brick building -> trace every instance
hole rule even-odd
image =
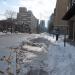
[[[54,13],[54,29],[60,28],[59,29],[61,33],[64,33],[65,30],[67,30],[66,32],[68,32],[68,26],[67,22],[63,20],[62,21],[62,16],[64,16],[64,15],[67,11],[68,10],[69,0],[57,0],[56,7]]]
[[[69,4],[68,8],[70,8],[68,10],[63,17],[63,20],[66,20],[68,22],[69,30],[69,39],[75,40],[75,0],[69,0]]]

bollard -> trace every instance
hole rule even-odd
[[[64,36],[64,47],[66,47],[66,33]]]

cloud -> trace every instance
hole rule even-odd
[[[5,18],[5,16],[1,16],[0,14],[0,20],[4,20]]]
[[[26,7],[30,10],[32,10],[35,16],[40,19],[48,19],[48,18],[54,10],[55,5],[56,1],[57,0],[20,0],[20,5]]]
[[[3,5],[7,5],[7,4],[6,0],[0,0],[0,1]]]
[[[39,19],[41,20],[42,19],[47,20],[48,18],[54,10],[55,5],[56,1],[57,0],[0,0],[0,9],[3,11],[8,9],[12,10],[11,9],[17,12],[20,6],[21,7],[25,7],[29,10],[32,10],[33,14]],[[3,8],[2,9],[2,7],[3,7]]]

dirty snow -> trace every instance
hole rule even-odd
[[[56,42],[56,38],[51,35],[50,35],[48,33],[44,33],[40,34],[31,34],[31,36],[29,39],[28,37],[26,41],[23,41],[22,45],[21,46],[17,51],[17,59],[19,67],[20,68],[16,70],[20,70],[20,73],[18,73],[23,75],[26,74],[36,75],[34,74],[39,75],[75,75],[75,47],[67,43],[66,42],[66,47],[64,47],[63,36],[60,36],[59,40],[57,41]]]
[[[47,72],[46,75],[48,75],[48,73],[46,69],[47,67],[48,69],[48,62],[47,64],[48,58],[48,48],[47,47],[49,46],[47,46],[50,42],[46,39],[42,37],[38,38],[40,37],[39,36],[35,37],[31,39],[29,37],[29,41],[27,38],[28,42],[26,41],[25,43],[25,41],[21,44],[24,44],[20,46],[22,47],[18,49],[17,52],[17,60],[20,67],[20,71],[20,74],[25,74],[29,73],[30,70],[34,70],[33,71],[35,70],[39,72],[42,68],[42,71]],[[39,39],[43,39],[41,40],[39,42]],[[45,44],[46,41],[47,44]],[[25,71],[23,72],[21,72],[21,71]],[[18,68],[17,70],[19,70]],[[37,75],[37,72],[36,73]]]
[[[22,43],[17,47],[18,49],[16,50],[16,54],[17,60],[16,58],[17,64],[17,75],[75,75],[75,47],[67,43],[66,42],[66,47],[64,47],[63,38],[63,36],[60,36],[58,41],[56,41],[55,35],[54,37],[51,35],[47,33],[42,33],[40,34],[26,34],[26,36],[22,39],[24,39]],[[1,35],[5,35],[3,34],[1,33]]]

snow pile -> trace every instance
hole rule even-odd
[[[5,35],[6,35],[6,33],[0,32],[0,36]]]
[[[16,75],[75,75],[75,47],[72,46],[67,43],[66,46],[67,47],[64,47],[63,38],[63,36],[60,36],[58,41],[56,41],[56,38],[52,36],[51,36],[47,33],[43,33],[39,34],[30,34],[30,37],[29,38],[25,37],[27,38],[26,41],[22,42],[22,43],[18,49],[17,52],[17,73],[20,73]]]
[[[17,73],[20,72],[18,73],[23,75],[24,73],[24,75],[27,74],[29,74],[30,71],[31,75],[48,75],[48,47],[50,43],[50,41],[42,36],[41,34],[41,36],[37,34],[38,35],[34,35],[37,36],[32,39],[33,38],[30,39],[29,37],[26,41],[22,42],[22,43],[18,49],[16,53],[17,53]]]

